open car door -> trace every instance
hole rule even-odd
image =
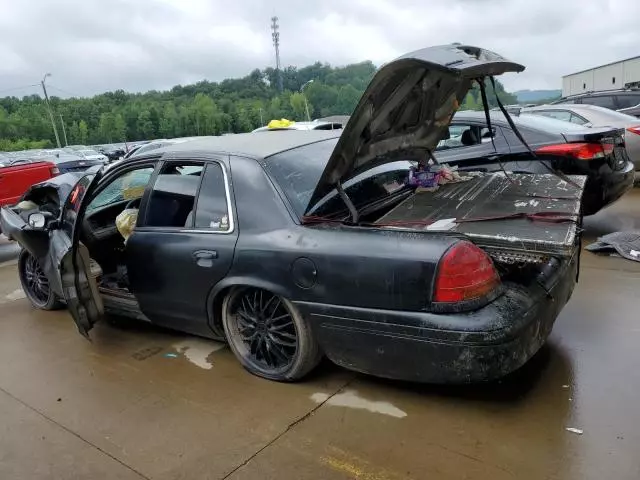
[[[67,198],[62,209],[59,228],[52,230],[50,234],[50,253],[52,264],[58,267],[60,285],[64,299],[80,333],[87,338],[89,332],[95,323],[102,318],[104,310],[102,301],[98,290],[97,281],[92,272],[90,255],[87,248],[80,243],[80,232],[82,225],[82,220],[90,192],[102,175],[98,174],[84,176],[74,187]]]

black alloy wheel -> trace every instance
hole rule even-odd
[[[22,287],[25,294],[34,307],[43,310],[54,310],[60,308],[62,305],[59,299],[51,289],[49,284],[49,280],[40,265],[37,259],[26,250],[23,249],[20,253],[18,264],[19,275]]]
[[[291,381],[299,379],[316,366],[320,359],[320,352],[311,330],[292,303],[281,297],[265,290],[251,287],[235,288],[226,298],[223,305],[223,325],[231,348],[236,356],[247,370],[256,375],[273,380],[282,381]]]

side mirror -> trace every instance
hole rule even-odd
[[[47,224],[47,220],[53,217],[52,213],[46,212],[37,212],[29,215],[28,219],[28,223],[31,228],[40,230],[45,228]]]

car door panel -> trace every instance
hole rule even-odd
[[[233,207],[231,203],[230,184],[227,180],[227,165],[219,160],[203,163],[219,165],[224,169],[226,186],[225,197],[227,201],[227,224],[229,228],[225,231],[193,226],[193,219],[197,214],[189,217],[190,224],[183,227],[169,227],[138,225],[126,244],[126,257],[130,288],[138,301],[142,312],[153,322],[164,326],[202,335],[211,335],[207,313],[207,300],[215,285],[224,278],[232,266],[238,234],[235,227]],[[145,211],[140,213],[141,218],[158,221],[158,214],[149,215],[149,209],[153,209],[154,196],[143,204]],[[202,196],[202,191],[194,203],[194,211],[198,212]]]

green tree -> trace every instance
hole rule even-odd
[[[144,139],[149,140],[155,138],[155,132],[153,123],[151,119],[151,114],[149,110],[144,110],[139,112],[137,120],[137,130],[139,134]]]
[[[104,140],[107,142],[112,143],[114,138],[114,131],[115,129],[114,116],[109,112],[101,114],[99,124],[99,131],[102,138]]]
[[[160,135],[165,138],[171,138],[179,135],[180,127],[179,129],[178,113],[174,104],[172,103],[167,103],[164,108],[162,117],[160,121]]]
[[[299,120],[307,120],[305,102],[305,98],[304,94],[296,92],[290,95],[290,104],[296,119]],[[309,102],[308,107],[310,112],[313,112],[313,107]]]
[[[79,124],[78,125],[78,140],[79,144],[84,145],[86,145],[88,141],[88,128],[87,124],[84,120],[80,120]]]
[[[120,142],[125,141],[127,136],[126,133],[126,125],[125,121],[123,117],[120,113],[116,113],[114,117],[113,133],[113,137],[116,142]]]
[[[302,85],[313,79],[304,89],[312,118],[352,113],[360,98],[376,71],[375,65],[368,61],[337,68],[320,62],[301,68],[287,67],[281,72],[285,91],[279,92],[276,87],[276,73],[274,69],[254,70],[247,76],[215,82],[204,80],[191,85],[178,85],[167,91],[151,91],[144,93],[129,93],[119,90],[85,98],[62,99],[54,96],[50,100],[56,112],[62,114],[68,127],[67,135],[71,143],[96,143],[130,141],[167,137],[216,134],[248,131],[273,119],[288,118],[294,120],[306,119],[303,96],[300,92]],[[6,140],[7,149],[42,141],[54,143],[55,139],[44,101],[40,96],[34,94],[20,98],[12,97],[0,98],[0,139]],[[481,104],[479,87],[474,85],[460,108],[481,109]],[[505,104],[516,103],[515,97],[506,91],[501,83],[496,82],[496,91]],[[492,88],[489,83],[487,87],[488,100],[491,107],[498,105]]]

